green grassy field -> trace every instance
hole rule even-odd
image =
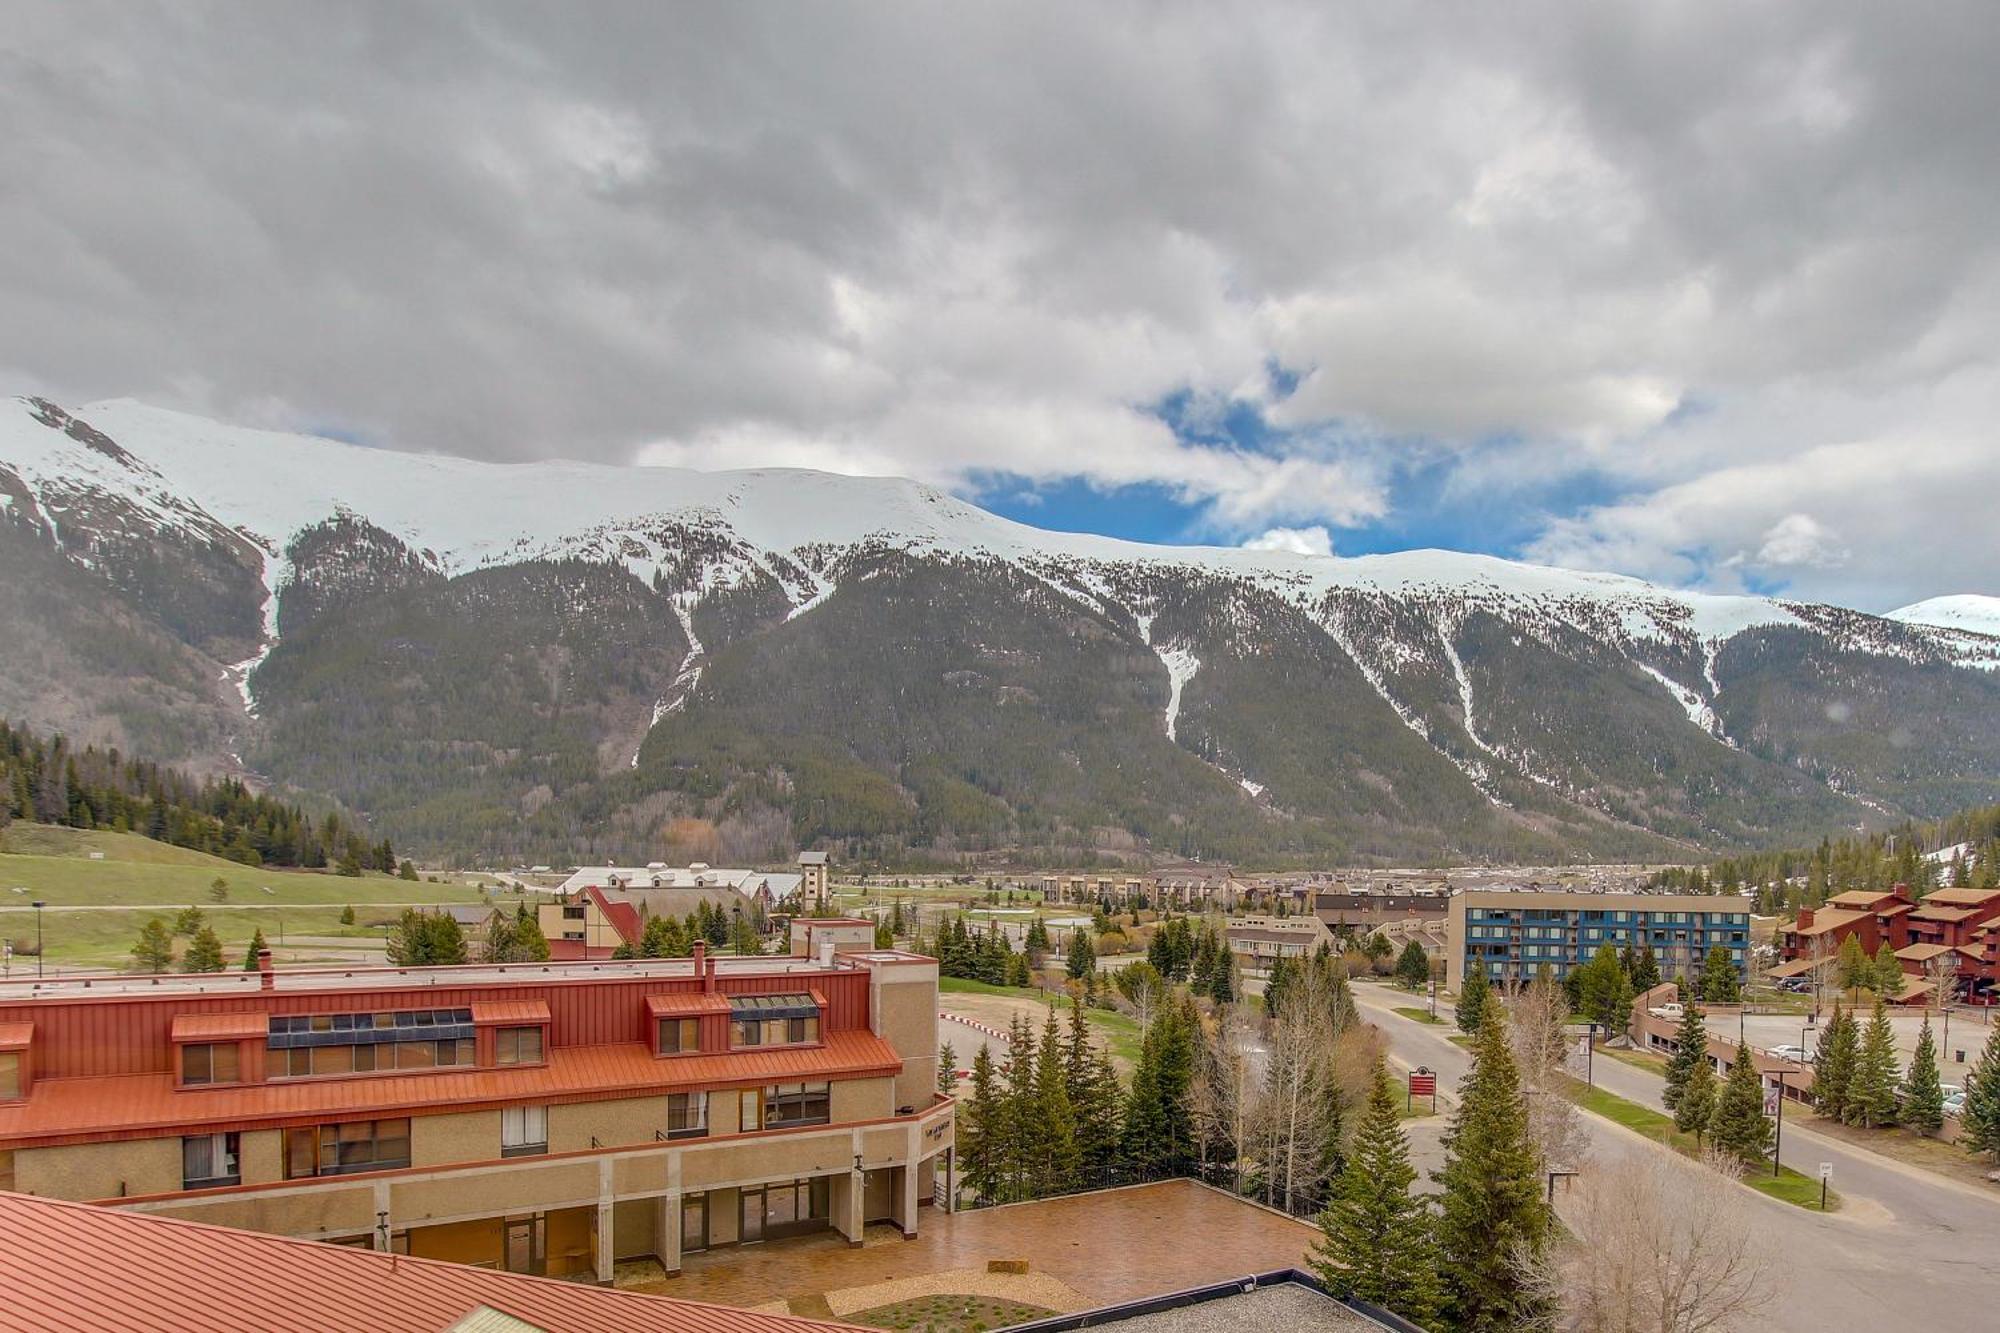
[[[384,925],[410,903],[479,903],[479,891],[460,883],[413,882],[382,875],[346,877],[329,873],[250,867],[129,834],[15,824],[0,832],[0,936],[30,946],[35,938],[35,914],[27,905],[38,898],[49,905],[41,919],[47,964],[65,967],[121,967],[128,962],[131,945],[147,919],[159,915],[170,927],[179,906],[198,905],[222,939],[227,956],[237,961],[255,930],[261,928],[272,945],[306,936],[380,941]],[[297,961],[312,957],[311,946],[293,946],[288,955]],[[351,904],[356,923],[342,926],[338,917]],[[225,880],[226,898],[217,902],[213,884]],[[33,962],[17,955],[16,968]]]
[[[1437,1025],[1445,1025],[1447,1021],[1444,1017],[1433,1017],[1427,1009],[1421,1008],[1397,1006],[1393,1008],[1393,1012],[1404,1017],[1423,1023]]]
[[[1577,1103],[1585,1109],[1692,1157],[1699,1151],[1695,1137],[1676,1130],[1671,1118],[1661,1111],[1649,1108],[1599,1088],[1589,1088],[1576,1084]],[[1819,1181],[1786,1167],[1773,1177],[1767,1165],[1750,1165],[1742,1181],[1755,1190],[1796,1206],[1819,1209],[1821,1193]],[[1839,1194],[1828,1193],[1828,1210],[1839,1208]]]
[[[1086,1021],[1095,1032],[1103,1038],[1112,1056],[1127,1062],[1138,1061],[1143,1036],[1138,1021],[1129,1015],[1103,1009],[1086,1009]],[[1046,1007],[1050,996],[1039,989],[998,986],[974,980],[957,978],[939,978],[940,993],[966,993],[1029,1001]],[[1062,999],[1058,1007],[1066,1011],[1067,1001]]]

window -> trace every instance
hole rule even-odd
[[[502,1112],[502,1157],[514,1157],[547,1153],[547,1109],[541,1106],[505,1107]]]
[[[538,1026],[522,1026],[496,1029],[495,1062],[502,1065],[523,1064],[539,1064],[543,1062],[543,1030]]]
[[[278,1079],[475,1065],[476,1048],[470,1008],[337,1014],[276,1016],[270,1019],[267,1041],[266,1078]]]
[[[286,1142],[286,1178],[334,1175],[400,1168],[410,1166],[410,1120],[406,1119],[363,1121],[288,1130]]]
[[[237,1185],[241,1180],[239,1157],[240,1135],[234,1132],[183,1137],[183,1188],[188,1190]]]
[[[13,1191],[15,1187],[15,1175],[14,1154],[13,1150],[0,1150],[0,1191]]]
[[[22,1096],[21,1077],[22,1057],[19,1051],[0,1052],[0,1101],[18,1100]]]
[[[826,1082],[779,1085],[766,1089],[764,1099],[764,1126],[770,1128],[830,1123],[830,1085]]]
[[[706,1094],[701,1092],[670,1094],[668,1098],[667,1121],[667,1135],[669,1139],[706,1136]]]
[[[203,1043],[183,1045],[182,1050],[182,1082],[184,1086],[235,1083],[239,1081],[239,1051],[236,1043]]]
[[[819,1041],[820,1010],[810,995],[760,995],[731,997],[731,1046],[740,1047],[797,1044]]]
[[[658,1023],[658,1052],[663,1055],[694,1053],[699,1050],[699,1021],[692,1018],[661,1018]]]

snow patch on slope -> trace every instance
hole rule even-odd
[[[1724,733],[1720,720],[1706,700],[1651,665],[1635,659],[1634,664],[1668,691],[1681,706],[1690,721],[1714,738],[1735,748]]]

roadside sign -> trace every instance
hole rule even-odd
[[[1411,1096],[1421,1096],[1434,1097],[1436,1093],[1436,1074],[1425,1069],[1411,1072],[1409,1079]]]
[[[1775,1087],[1766,1087],[1764,1091],[1763,1111],[1767,1117],[1777,1115],[1779,1108],[1779,1093]]]
[[[1832,1174],[1833,1164],[1829,1162],[1820,1162],[1818,1166],[1818,1177],[1823,1182],[1829,1181]]]

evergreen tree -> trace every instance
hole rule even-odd
[[[1770,1146],[1771,1122],[1763,1113],[1764,1095],[1761,1078],[1749,1051],[1740,1052],[1723,1082],[1709,1122],[1710,1136],[1717,1149],[1750,1160],[1762,1155]]]
[[[1080,997],[1071,996],[1063,1060],[1065,1081],[1075,1120],[1080,1184],[1100,1182],[1116,1161],[1121,1131],[1118,1081],[1106,1057],[1093,1049],[1088,1037],[1085,1010]]]
[[[1895,956],[1886,940],[1880,948],[1874,960],[1874,977],[1872,988],[1885,999],[1894,999],[1900,994],[1907,981],[1899,960]]]
[[[1741,996],[1739,976],[1728,950],[1720,946],[1713,946],[1707,953],[1700,982],[1703,999],[1709,1003],[1737,1003]]]
[[[135,944],[131,950],[134,971],[143,974],[162,974],[172,970],[173,958],[173,938],[161,918],[152,917],[142,928]]]
[[[1455,1021],[1462,1033],[1473,1034],[1483,1027],[1485,1013],[1489,1007],[1490,986],[1483,961],[1475,959],[1467,970],[1455,1005]]]
[[[190,905],[182,908],[176,918],[172,931],[173,935],[191,938],[203,928],[205,919],[199,907]]]
[[[428,942],[428,962],[439,965],[459,965],[468,962],[468,947],[462,929],[456,919],[448,913],[441,912],[424,917]]]
[[[957,1081],[956,1073],[957,1057],[953,1044],[947,1041],[941,1044],[939,1052],[936,1085],[937,1092],[944,1095],[950,1095],[955,1092]]]
[[[1267,976],[1263,1000],[1266,1018],[1275,1020],[1281,1015],[1287,995],[1296,983],[1298,965],[1288,955],[1280,954],[1273,961]]]
[[[180,970],[185,973],[218,973],[224,970],[225,964],[220,940],[213,928],[203,924],[193,935],[181,961]]]
[[[1649,943],[1640,949],[1631,970],[1631,985],[1636,996],[1661,984],[1662,978],[1656,955]]]
[[[1211,971],[1211,984],[1207,995],[1218,1005],[1233,1003],[1235,996],[1235,967],[1233,955],[1226,949],[1220,949]]]
[[[1166,1003],[1146,1032],[1126,1109],[1122,1148],[1126,1163],[1147,1179],[1184,1174],[1192,1163],[1193,1132],[1187,1094],[1194,1071],[1193,1025],[1198,1021],[1181,1002]]]
[[[1427,1208],[1410,1190],[1418,1175],[1409,1162],[1408,1145],[1386,1066],[1378,1059],[1365,1112],[1347,1160],[1332,1187],[1332,1196],[1318,1219],[1322,1234],[1312,1253],[1312,1268],[1335,1295],[1365,1300],[1421,1325],[1435,1318],[1440,1302],[1437,1265]]]
[[[1068,976],[1073,980],[1081,980],[1093,976],[1096,970],[1095,952],[1088,931],[1079,927],[1071,932],[1067,966]]]
[[[1445,1166],[1433,1178],[1443,1189],[1437,1234],[1448,1326],[1460,1333],[1504,1333],[1538,1324],[1552,1313],[1533,1271],[1547,1247],[1552,1220],[1543,1198],[1540,1168],[1500,1005],[1489,1005],[1474,1039],[1472,1068],[1459,1084],[1459,1106],[1443,1138]]]
[[[389,934],[386,945],[386,955],[389,962],[397,966],[416,966],[432,961],[429,955],[430,941],[423,915],[417,908],[405,908]]]
[[[402,862],[398,873],[400,878],[406,881],[416,881],[419,877],[414,863],[407,859]]]
[[[1039,1178],[1040,1148],[1034,1137],[1035,1123],[1036,1049],[1034,1028],[1025,1017],[1017,1017],[1010,1022],[1010,1037],[1005,1078],[1005,1111],[1002,1119],[1001,1153],[1004,1198],[1016,1200],[1032,1197],[1035,1184]]]
[[[260,928],[253,930],[253,936],[246,947],[241,970],[253,972],[259,970],[258,956],[267,946]]]
[[[1813,1094],[1816,1105],[1822,1114],[1834,1119],[1844,1119],[1858,1056],[1858,1031],[1852,1012],[1843,1010],[1837,999],[1833,1014],[1821,1036],[1815,1056]]]
[[[1891,1123],[1894,1119],[1897,1064],[1891,1025],[1884,1004],[1878,998],[1867,1027],[1862,1033],[1843,1117],[1847,1124],[1869,1127]]]
[[[1718,1094],[1717,1082],[1712,1064],[1705,1053],[1691,1068],[1674,1108],[1675,1125],[1678,1130],[1694,1134],[1699,1142],[1713,1122]]]
[[[353,906],[350,904],[343,907],[339,920],[341,925],[351,926],[356,923],[356,914]]]
[[[484,962],[502,964],[520,961],[517,951],[517,936],[513,918],[497,908],[489,914],[481,944],[481,957]]]
[[[1943,1124],[1943,1095],[1937,1063],[1937,1052],[1927,1015],[1922,1022],[1906,1080],[1899,1116],[1901,1123],[1926,1135],[1936,1133]]]
[[[679,924],[672,916],[664,913],[647,917],[638,951],[643,958],[668,958],[684,956],[691,952],[691,946]]]
[[[1685,1004],[1677,1037],[1677,1048],[1669,1058],[1664,1072],[1665,1086],[1662,1100],[1668,1111],[1676,1111],[1682,1096],[1697,1067],[1710,1067],[1704,1017],[1697,1005]]]
[[[1430,964],[1428,955],[1418,941],[1413,937],[1407,942],[1398,958],[1394,974],[1401,985],[1408,990],[1417,991],[1425,986],[1430,976]]]
[[[1851,993],[1863,988],[1872,988],[1873,974],[1871,965],[1857,934],[1850,933],[1841,943],[1837,958],[1841,987]]]
[[[1614,1034],[1624,1032],[1629,1025],[1633,994],[1630,980],[1611,945],[1607,942],[1601,945],[1590,962],[1584,965],[1579,987],[1580,1006],[1584,1016]]]
[[[521,962],[544,962],[549,960],[551,952],[549,944],[540,926],[535,913],[529,911],[523,902],[517,908],[515,923],[516,949]]]
[[[1054,1009],[1049,1010],[1037,1051],[1032,1106],[1026,1138],[1035,1146],[1035,1194],[1046,1195],[1072,1191],[1081,1185],[1081,1158],[1078,1144],[1075,1110],[1071,1100],[1061,1036]]]
[[[1970,1152],[2000,1155],[2000,1028],[1995,1028],[1987,1041],[1981,1056],[1966,1078],[1966,1099],[1961,1115],[1962,1143]],[[1981,866],[1988,864],[1983,856]]]
[[[998,1200],[1003,1184],[1001,1154],[1004,1144],[1004,1098],[988,1047],[982,1043],[976,1053],[971,1068],[971,1091],[956,1125],[957,1147],[965,1185],[978,1199]]]

